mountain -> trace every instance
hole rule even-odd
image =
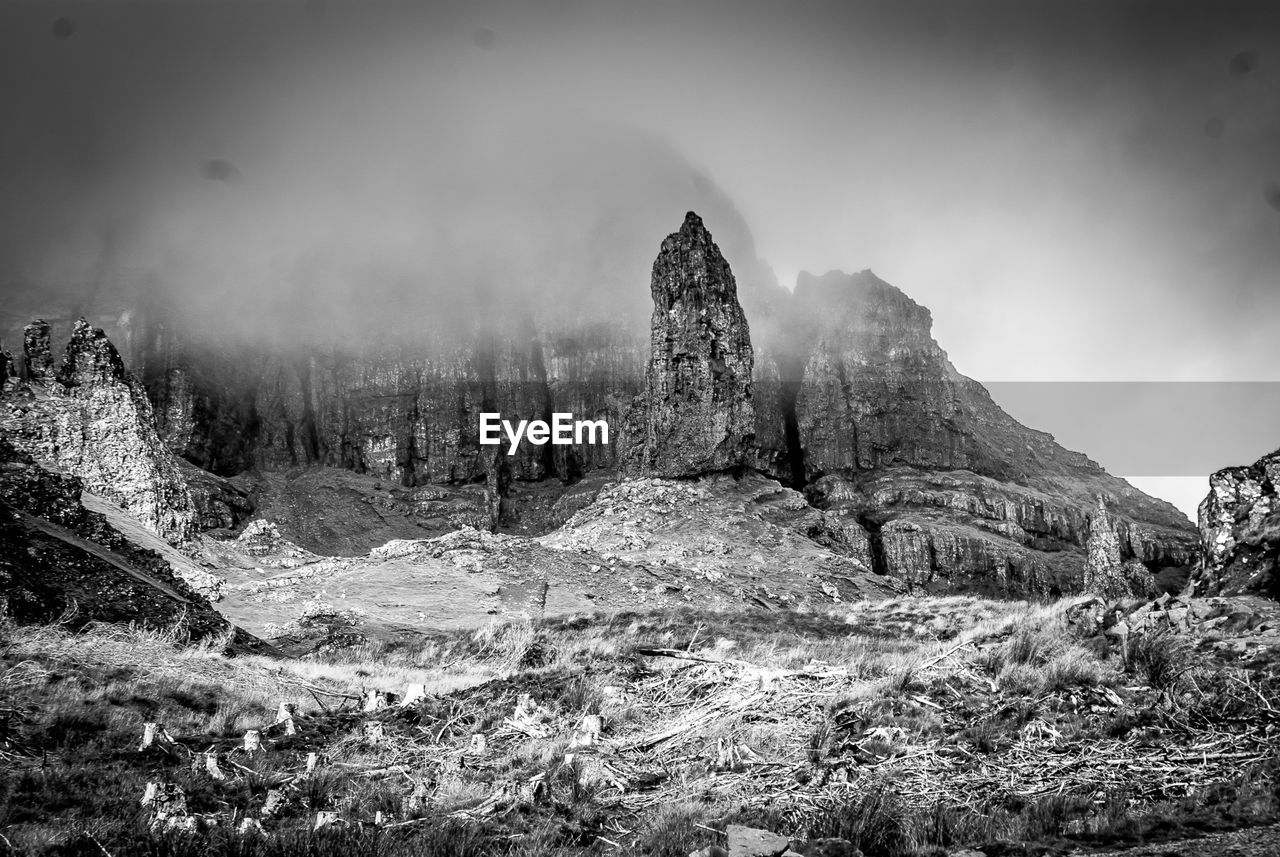
[[[793,294],[777,287],[749,257],[750,277],[740,280],[699,216],[692,214],[663,244],[651,272],[652,313],[647,337],[630,310],[635,291],[616,270],[609,281],[620,295],[612,312],[609,293],[594,292],[577,304],[509,305],[497,302],[461,321],[450,311],[414,319],[414,337],[368,330],[353,338],[218,342],[217,332],[154,306],[123,309],[113,320],[140,375],[166,451],[187,461],[186,479],[201,526],[237,526],[251,503],[289,539],[318,555],[362,556],[389,539],[429,539],[468,525],[531,537],[550,532],[586,506],[629,459],[634,475],[689,477],[750,467],[798,492],[839,527],[838,549],[918,591],[1048,596],[1077,591],[1089,580],[1132,580],[1136,588],[1180,586],[1198,549],[1198,536],[1184,516],[1005,414],[978,383],[958,374],[932,336],[930,312],[870,272],[801,277]],[[479,414],[496,411],[511,420],[548,418],[555,411],[613,426],[607,444],[519,445],[514,454],[479,444]],[[24,373],[43,360],[40,342],[13,363]],[[730,246],[751,247],[738,218],[730,218]],[[1114,536],[1117,550],[1088,550],[1102,529]],[[577,236],[589,248],[598,229]],[[1090,567],[1093,559],[1129,571]],[[637,424],[648,441],[634,448]]]
[[[778,404],[773,410],[757,408],[761,469],[800,484],[816,507],[853,514],[868,531],[880,571],[909,580],[928,591],[1063,593],[1078,590],[1090,528],[1100,497],[1118,536],[1121,562],[1136,559],[1173,586],[1183,581],[1196,552],[1195,536],[1186,518],[1168,503],[1146,496],[1081,454],[1064,449],[1049,434],[1024,427],[999,408],[981,384],[958,373],[932,337],[930,312],[868,270],[857,274],[802,275],[765,349],[756,393]]]

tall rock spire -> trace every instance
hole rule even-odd
[[[679,231],[666,237],[652,268],[651,291],[655,306],[651,322],[651,352],[646,371],[646,391],[638,398],[628,420],[622,455],[625,474],[679,478],[740,467],[745,461],[754,432],[752,393],[753,352],[748,325],[738,300],[736,283],[729,266],[698,215],[689,211]]]
[[[23,375],[28,381],[46,383],[52,379],[54,366],[50,342],[50,324],[42,319],[37,319],[24,327],[24,342]]]

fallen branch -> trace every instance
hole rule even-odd
[[[919,664],[918,669],[923,669],[931,666],[949,657],[966,646],[973,645],[973,641],[966,641],[956,645],[936,656]]]

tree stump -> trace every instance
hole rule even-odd
[[[426,809],[428,803],[429,789],[426,780],[414,780],[414,787],[411,793],[403,802],[403,810],[406,815],[412,816]]]
[[[268,791],[264,805],[261,814],[262,818],[269,818],[281,810],[287,802],[287,794],[284,789],[276,788]]]
[[[603,719],[598,715],[585,715],[571,739],[569,745],[569,749],[578,749],[592,746],[598,743],[603,726]]]
[[[519,803],[526,806],[535,805],[547,799],[549,795],[544,773],[540,773],[529,780],[521,784],[517,790],[516,798]]]
[[[141,801],[142,805],[151,807],[154,814],[155,819],[160,820],[176,816],[185,816],[187,812],[185,793],[182,788],[175,783],[167,782],[160,783],[148,782],[145,788],[143,797]]]
[[[167,753],[171,751],[173,742],[164,727],[154,722],[144,723],[144,732],[138,750],[140,752],[154,747]]]
[[[296,735],[296,726],[294,720],[294,715],[297,707],[294,704],[282,701],[277,709],[276,718],[272,725],[273,728],[282,726],[284,735]]]
[[[362,707],[362,711],[366,713],[376,712],[390,706],[399,698],[397,694],[383,691],[373,690],[368,690],[365,694]]]
[[[237,834],[244,836],[248,835],[265,836],[265,832],[259,820],[252,818],[243,818],[240,822],[236,829]]]
[[[337,811],[319,811],[316,815],[313,831],[317,831],[329,827],[335,827],[343,823]]]
[[[192,759],[192,767],[193,771],[197,771],[202,768],[212,779],[221,781],[226,779],[226,775],[220,767],[217,759],[217,755],[215,751],[195,753]]]
[[[247,730],[243,737],[243,744],[242,748],[246,753],[251,755],[262,750],[261,734],[259,730]]]

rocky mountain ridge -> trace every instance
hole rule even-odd
[[[124,317],[129,349],[140,354],[164,447],[187,456],[189,484],[200,486],[188,517],[206,527],[233,528],[268,484],[287,535],[316,554],[362,555],[389,538],[431,538],[466,524],[536,536],[551,530],[592,500],[620,465],[635,475],[670,477],[749,467],[802,491],[815,508],[842,521],[843,539],[877,573],[905,580],[918,591],[1048,596],[1080,590],[1089,564],[1088,542],[1099,501],[1118,544],[1120,565],[1140,563],[1169,589],[1178,586],[1197,549],[1195,532],[1180,514],[1004,414],[979,384],[957,373],[932,337],[930,312],[869,272],[802,277],[794,295],[756,285],[739,295],[731,269],[700,219],[693,213],[662,245],[650,279],[654,306],[647,363],[639,337],[606,319],[572,316],[553,319],[496,317],[466,329],[424,330],[418,344],[368,341],[294,356],[182,350],[183,333],[155,317]],[[520,446],[514,455],[478,444],[478,413],[497,410],[510,418],[546,418],[554,408],[619,426],[606,445]],[[324,489],[304,501],[296,486],[336,481],[314,468],[324,463],[349,473],[339,481],[368,487]],[[21,359],[42,366],[49,347],[35,335]],[[101,380],[135,392],[122,367],[111,366]],[[750,307],[766,307],[757,345],[751,340]],[[376,526],[341,525],[349,507]],[[338,528],[310,526],[307,520],[338,521]],[[559,514],[560,495],[576,498]]]
[[[1169,504],[1144,495],[1082,454],[1064,449],[1049,434],[1022,426],[993,401],[982,385],[958,373],[931,335],[931,313],[870,271],[801,276],[791,302],[785,302],[765,359],[773,365],[757,386],[757,397],[780,403],[781,413],[758,420],[757,437],[764,450],[760,466],[778,475],[790,470],[817,508],[846,511],[868,530],[880,571],[913,581],[924,590],[1049,595],[1078,591],[1088,562],[1087,535],[1101,497],[1118,537],[1122,562],[1137,560],[1151,573],[1163,572],[1169,588],[1183,583],[1196,551],[1188,521]],[[787,457],[777,457],[778,444],[785,444]]]

